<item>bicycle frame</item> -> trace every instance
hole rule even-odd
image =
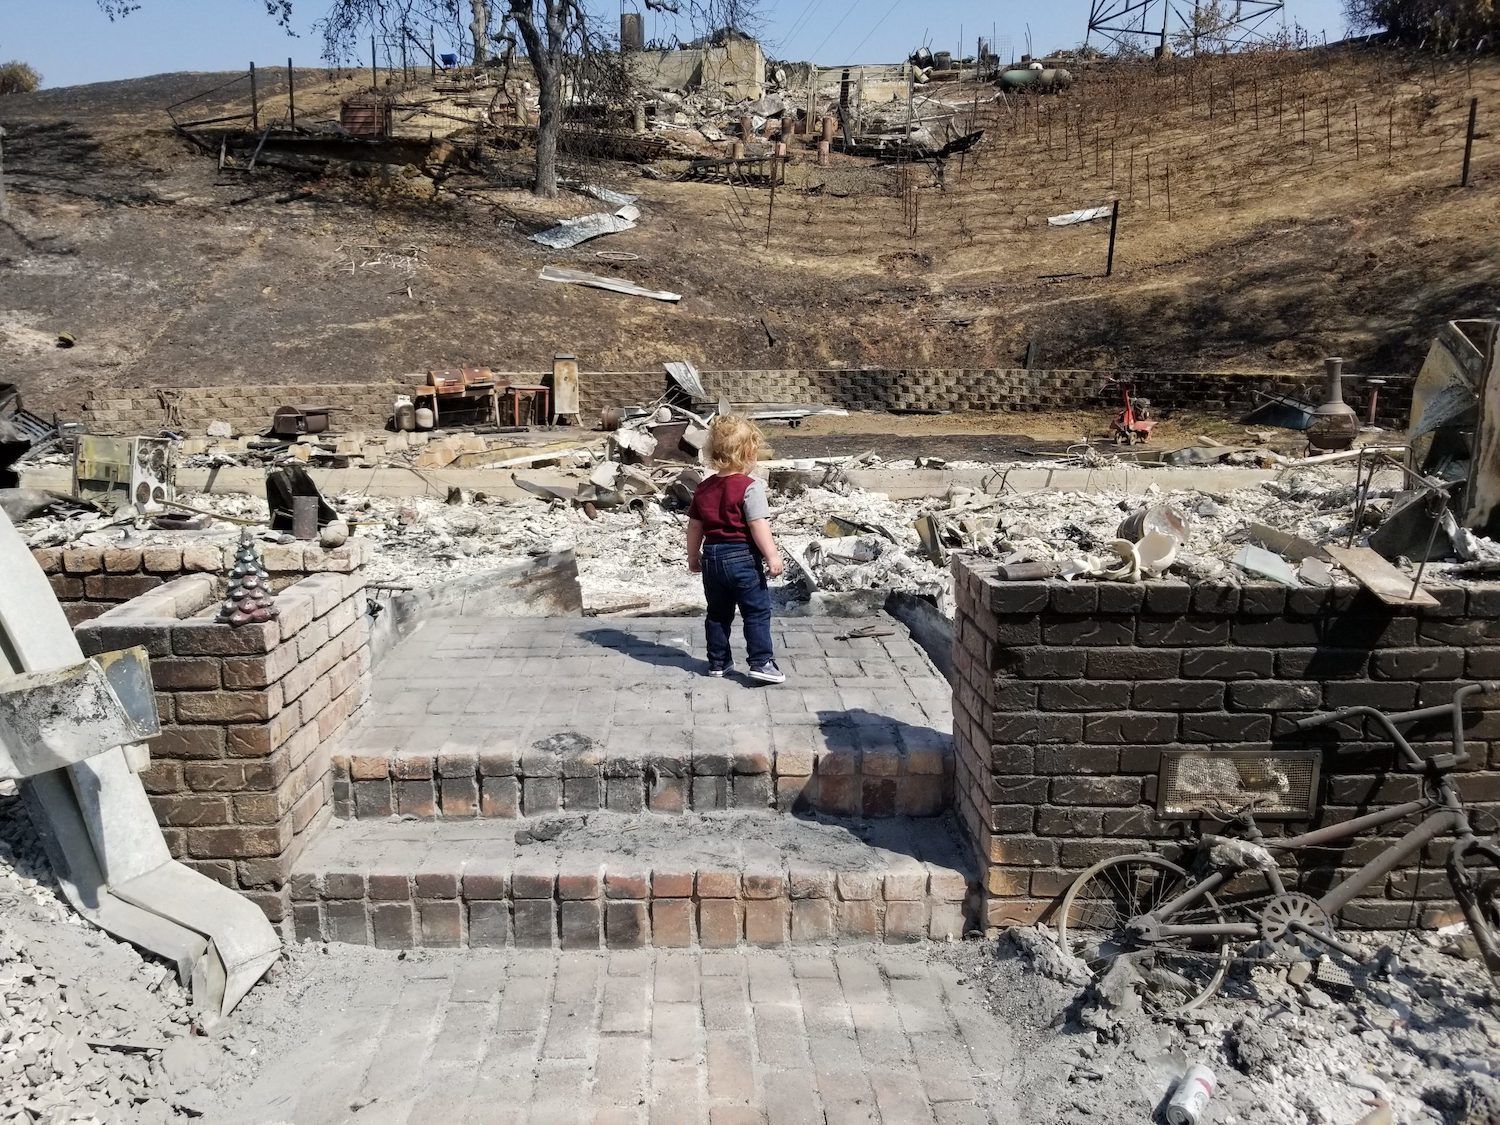
[[[1466,814],[1454,801],[1426,797],[1293,837],[1273,840],[1263,838],[1251,820],[1250,838],[1268,850],[1287,851],[1329,844],[1432,809],[1437,810],[1414,826],[1396,842],[1346,878],[1335,884],[1317,902],[1330,917],[1337,915],[1351,900],[1438,838],[1448,833],[1463,838],[1471,835]],[[1151,935],[1157,937],[1221,936],[1254,940],[1261,934],[1257,923],[1172,925],[1164,921],[1228,882],[1239,871],[1215,871],[1175,898],[1140,917],[1151,920]],[[1274,868],[1263,873],[1275,894],[1286,893],[1279,871]]]

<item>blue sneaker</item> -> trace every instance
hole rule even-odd
[[[730,666],[715,666],[711,665],[708,670],[707,675],[712,678],[724,678],[729,670]]]

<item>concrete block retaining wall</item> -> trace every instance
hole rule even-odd
[[[216,879],[245,892],[275,923],[284,920],[290,867],[317,828],[331,813],[331,744],[370,695],[369,631],[359,554],[351,554],[342,573],[331,570],[302,578],[277,594],[278,620],[231,628],[212,619],[223,592],[223,580],[206,574],[178,577],[79,626],[77,636],[86,655],[141,644],[150,654],[163,731],[151,744],[152,761],[142,778],[173,855]]]
[[[1134,381],[1138,395],[1149,398],[1156,409],[1199,409],[1236,416],[1258,403],[1257,392],[1276,391],[1316,401],[1322,377],[1316,374],[1283,374],[997,369],[786,369],[704,371],[708,392],[742,402],[823,403],[851,410],[1037,411],[1114,409],[1119,397],[1103,385],[1114,374]],[[116,388],[99,392],[82,405],[81,419],[99,433],[153,433],[169,428],[200,436],[211,421],[227,421],[239,432],[265,432],[275,409],[282,405],[313,404],[334,406],[333,426],[336,431],[378,430],[387,423],[395,393],[409,391],[420,379],[356,383],[231,385],[161,391],[155,388]],[[584,372],[580,383],[584,425],[592,427],[602,407],[655,401],[666,388],[665,373],[661,372]],[[1382,418],[1405,420],[1410,383],[1398,383],[1380,398]],[[39,393],[26,399],[34,409],[61,411],[66,417],[78,411],[79,404],[52,402]],[[551,376],[536,372],[507,374],[515,381],[536,384]]]
[[[1458,685],[1500,677],[1500,583],[1432,588],[1440,605],[1420,611],[1390,609],[1356,586],[1292,590],[1273,585],[1064,583],[1006,583],[983,561],[959,559],[954,565],[957,606],[954,691],[955,803],[983,874],[985,919],[992,928],[1046,916],[1076,873],[1099,860],[1188,836],[1189,822],[1157,818],[1155,785],[1163,748],[1212,746],[1215,750],[1324,747],[1318,827],[1418,797],[1421,777],[1397,770],[1394,751],[1361,722],[1297,734],[1292,725],[1302,716],[1359,704],[1391,711],[1450,702]],[[1441,924],[1452,915],[1440,841],[1414,866],[1399,870],[1342,915],[1348,925],[1376,927]],[[1472,708],[1466,734],[1471,759],[1458,784],[1482,831],[1493,831],[1500,808],[1500,710],[1485,710],[1483,698]],[[1368,837],[1294,857],[1304,888],[1315,890],[1366,861],[1388,841]],[[1450,731],[1437,723],[1417,725],[1408,735],[1420,753],[1446,752]],[[1301,831],[1308,825],[1265,821],[1266,834]]]

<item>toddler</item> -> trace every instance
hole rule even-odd
[[[775,663],[770,629],[771,608],[766,576],[779,577],[785,569],[768,524],[769,508],[765,484],[748,475],[766,449],[760,429],[745,417],[722,414],[712,421],[707,450],[708,462],[717,471],[697,486],[689,513],[687,544],[689,571],[702,575],[707,604],[705,627],[710,677],[723,677],[732,665],[729,634],[737,608],[742,616],[750,679],[769,684],[780,684],[786,679]]]

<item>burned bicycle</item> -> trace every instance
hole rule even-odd
[[[1081,873],[1065,893],[1056,924],[1062,946],[1081,959],[1096,977],[1127,964],[1150,982],[1158,1007],[1185,1012],[1202,1004],[1217,992],[1237,956],[1255,942],[1280,959],[1308,959],[1333,951],[1360,963],[1370,959],[1365,950],[1338,937],[1334,919],[1351,902],[1436,841],[1451,840],[1446,873],[1493,981],[1500,987],[1500,838],[1478,839],[1452,774],[1469,759],[1464,746],[1464,702],[1474,694],[1500,692],[1500,683],[1461,686],[1451,704],[1389,714],[1367,707],[1354,707],[1301,719],[1296,726],[1303,730],[1349,720],[1369,719],[1388,736],[1404,769],[1424,777],[1423,797],[1296,836],[1270,839],[1257,826],[1255,814],[1289,786],[1285,775],[1266,780],[1267,797],[1253,797],[1228,820],[1229,834],[1203,836],[1189,868],[1152,853],[1125,855],[1100,862]],[[1413,817],[1423,818],[1360,868],[1316,897],[1287,888],[1275,856],[1353,840],[1372,830]],[[1399,730],[1416,722],[1446,717],[1452,721],[1452,751],[1423,758]],[[1223,768],[1228,755],[1200,755],[1211,767]],[[1316,765],[1302,787],[1310,796],[1316,780]]]

